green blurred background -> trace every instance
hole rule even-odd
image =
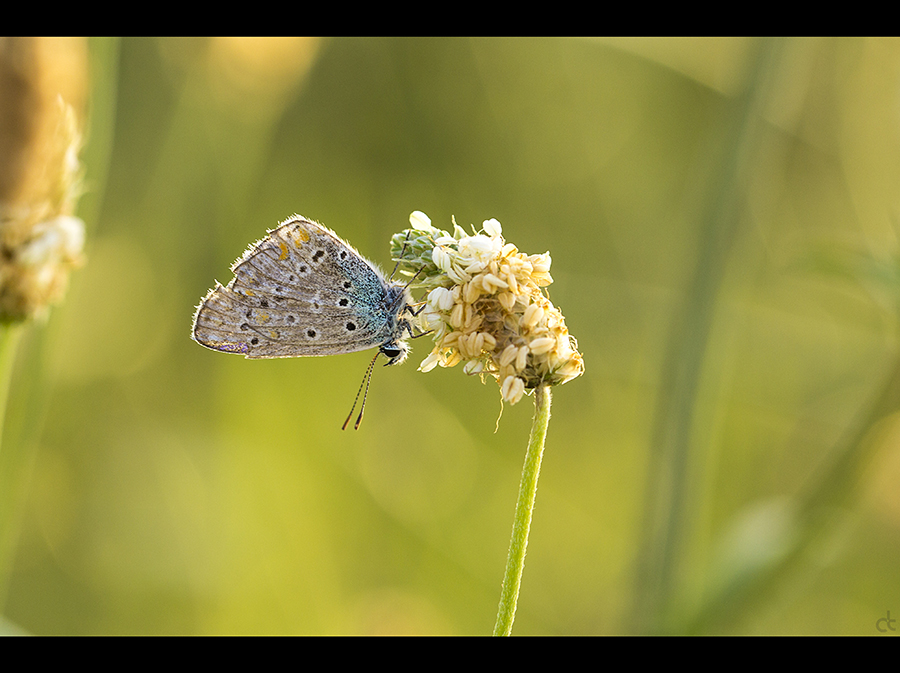
[[[365,421],[358,432],[340,430],[371,354],[256,362],[203,349],[188,337],[195,305],[248,245],[295,211],[326,224],[387,269],[390,238],[420,209],[442,228],[497,218],[520,251],[552,254],[554,284],[549,288],[585,358],[586,374],[556,391],[514,634],[878,634],[879,618],[900,615],[900,448],[892,414],[896,407],[900,137],[900,41],[876,39],[138,39],[74,41],[87,76],[84,218],[88,226],[87,260],[47,323],[31,326],[19,350],[2,451],[26,455],[15,554],[4,582],[7,629],[40,634],[489,634],[493,626],[532,408],[530,397],[500,413],[499,388],[452,369],[418,373],[428,340],[416,341],[410,363],[374,373]]]

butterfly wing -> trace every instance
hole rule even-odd
[[[267,358],[332,355],[370,349],[396,337],[398,316],[406,304],[395,300],[403,290],[387,283],[381,274],[354,249],[330,230],[315,222],[295,216],[269,232],[267,237],[252,245],[233,265],[234,278],[224,287],[217,284],[202,301],[195,315],[193,337],[198,343],[218,351],[243,354],[249,358]]]

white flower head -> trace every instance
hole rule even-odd
[[[513,404],[519,401],[527,390],[543,385],[558,385],[581,375],[584,367],[582,357],[568,333],[562,313],[544,296],[542,288],[552,283],[550,254],[528,255],[503,239],[501,224],[495,219],[484,220],[481,232],[468,235],[453,219],[453,234],[434,228],[426,214],[416,211],[409,219],[425,236],[412,237],[420,248],[407,258],[401,253],[401,261],[426,259],[432,263],[419,286],[428,289],[422,319],[434,336],[435,347],[420,365],[420,371],[429,371],[437,367],[451,367],[462,362],[465,373],[494,376],[500,385],[502,399]],[[400,235],[395,235],[396,242],[406,240]]]

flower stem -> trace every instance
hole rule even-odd
[[[8,449],[0,452],[0,611],[4,603],[9,572],[12,564],[16,525],[16,490],[15,485],[19,476],[19,455],[10,454]],[[21,323],[0,324],[0,445],[4,434],[4,423],[16,351],[23,328]]]
[[[10,382],[15,359],[16,349],[22,329],[21,325],[14,323],[0,324],[0,440],[2,440],[2,431],[8,397]]]
[[[493,633],[494,636],[507,636],[511,634],[523,571],[527,544],[535,500],[542,457],[550,417],[551,395],[549,386],[541,386],[535,389],[535,412],[520,485],[505,574],[503,581],[497,618]]]

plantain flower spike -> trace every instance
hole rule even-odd
[[[65,292],[70,271],[81,264],[85,235],[83,222],[73,214],[82,189],[82,167],[78,158],[81,142],[75,111],[54,88],[53,67],[62,67],[55,57],[57,44],[40,39],[0,38],[0,323],[11,323],[46,314],[50,304],[59,301]]]
[[[453,219],[453,233],[435,228],[424,213],[417,211],[410,216],[411,229],[392,236],[392,255],[400,272],[414,278],[413,286],[428,291],[420,317],[434,337],[434,348],[418,368],[425,373],[438,366],[451,367],[463,362],[464,373],[493,376],[499,384],[502,400],[516,404],[528,390],[544,385],[560,385],[582,374],[585,367],[575,339],[568,332],[563,315],[544,294],[543,289],[552,283],[550,254],[527,255],[503,239],[501,224],[495,219],[485,220],[480,231],[469,236]]]

